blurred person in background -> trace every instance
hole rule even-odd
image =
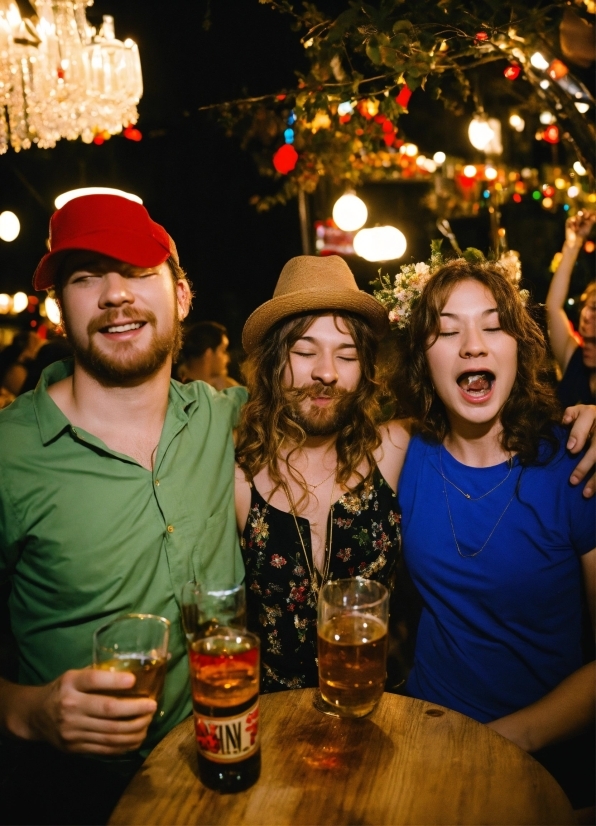
[[[229,342],[226,327],[214,321],[201,321],[186,328],[183,335],[183,344],[176,367],[176,376],[183,384],[191,381],[200,380],[208,383],[219,390],[238,385],[236,381],[228,376],[228,367],[230,360],[230,356],[228,352]]]
[[[31,330],[26,330],[16,334],[11,344],[6,347],[0,354],[0,386],[14,398],[22,391],[23,386],[27,379],[30,366],[38,354],[45,342],[37,333]]]
[[[579,343],[564,308],[568,296],[572,272],[580,251],[596,220],[596,213],[584,210],[566,221],[566,236],[558,266],[552,279],[546,299],[546,308],[551,348],[562,376],[557,388],[557,394],[563,408],[578,403],[593,404],[596,398],[596,282],[590,283],[581,297],[581,302],[578,331],[583,343]]]

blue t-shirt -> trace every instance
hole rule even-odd
[[[596,546],[594,501],[583,498],[581,486],[572,487],[568,480],[579,457],[567,455],[562,428],[558,452],[550,463],[522,468],[516,458],[509,476],[507,463],[485,468],[472,468],[459,463],[444,449],[417,436],[411,440],[399,485],[398,499],[402,512],[402,538],[405,561],[424,602],[415,649],[415,662],[406,687],[411,695],[461,712],[483,723],[513,712],[541,698],[581,665],[581,574],[579,557]],[[477,501],[469,500],[441,477],[440,450],[444,477],[473,497],[480,497],[504,480],[493,492]],[[496,525],[494,532],[481,553],[476,553],[483,545]]]

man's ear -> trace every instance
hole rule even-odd
[[[187,316],[190,310],[192,299],[192,295],[188,281],[184,278],[182,278],[177,280],[175,285],[178,308],[178,317],[180,321],[184,320]]]

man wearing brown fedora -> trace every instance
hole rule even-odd
[[[182,385],[169,379],[180,344],[180,324],[189,311],[191,292],[173,241],[142,205],[116,195],[98,194],[75,198],[53,214],[50,226],[50,250],[42,259],[33,278],[36,290],[52,289],[60,304],[64,328],[74,351],[74,361],[59,362],[46,368],[36,389],[21,396],[0,414],[0,584],[10,583],[9,612],[19,662],[12,681],[0,679],[0,764],[6,755],[6,773],[0,768],[0,822],[98,823],[106,819],[117,794],[146,752],[191,711],[185,639],[180,621],[179,600],[184,582],[196,578],[215,586],[242,581],[243,567],[234,521],[232,428],[247,392],[239,387],[219,393],[202,381]],[[133,673],[90,669],[93,631],[113,618],[126,613],[156,614],[170,621],[169,661],[161,705],[151,698],[125,694],[136,683]]]
[[[319,585],[327,579],[360,575],[392,585],[398,560],[400,537],[394,494],[407,443],[407,431],[396,422],[380,424],[380,392],[375,365],[379,340],[389,331],[387,313],[378,301],[358,288],[347,263],[338,256],[301,256],[291,259],[282,270],[273,298],[255,310],[244,325],[243,344],[248,356],[244,369],[250,399],[243,411],[237,437],[236,509],[245,565],[249,624],[261,636],[262,686],[265,692],[317,685],[316,648],[316,608]]]

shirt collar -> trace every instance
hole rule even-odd
[[[42,442],[44,446],[56,438],[64,431],[70,427],[70,422],[55,403],[48,393],[49,386],[71,375],[74,369],[74,359],[70,358],[52,363],[42,371],[40,379],[33,393],[33,404],[39,427]]]
[[[51,364],[43,370],[39,381],[33,393],[33,403],[43,444],[46,445],[71,427],[71,423],[55,403],[48,393],[48,388],[53,384],[72,375],[74,371],[74,361],[71,357]],[[168,416],[173,414],[180,424],[184,424],[188,421],[190,408],[198,402],[196,395],[187,386],[173,380],[170,383],[169,393]],[[176,432],[180,428],[175,426]]]

